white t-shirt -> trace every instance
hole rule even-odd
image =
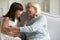
[[[17,24],[17,19],[14,20],[16,21],[13,21],[9,19],[9,20],[8,24],[9,22],[8,26],[16,26]]]

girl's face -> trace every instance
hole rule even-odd
[[[22,15],[23,11],[17,10],[16,13],[16,17],[20,17]]]

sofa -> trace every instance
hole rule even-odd
[[[51,40],[60,40],[60,16],[53,15],[48,13],[43,12],[44,16],[45,14],[47,18],[48,28]],[[0,27],[1,27],[2,19],[4,18],[0,17]],[[2,28],[0,28],[0,29],[1,29]]]
[[[60,40],[60,16],[54,15],[48,13],[44,13],[44,16],[45,14],[47,18],[48,28],[51,40]]]

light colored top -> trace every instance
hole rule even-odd
[[[50,40],[49,33],[47,27],[47,20],[45,15],[41,14],[42,15],[37,18],[29,19],[28,18],[27,22],[29,26],[24,27],[20,27],[20,32],[25,33],[27,37],[28,40]]]
[[[20,40],[22,39],[18,37],[14,37],[1,33],[1,40]],[[8,24],[8,26],[17,26],[17,19],[14,20],[16,21],[12,21],[11,19],[9,19]]]
[[[14,20],[16,21],[12,21],[10,18],[9,20],[8,24],[9,22],[8,26],[16,26],[17,24],[17,19]]]

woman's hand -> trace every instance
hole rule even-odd
[[[24,25],[24,27],[28,26],[27,22],[25,22]]]

